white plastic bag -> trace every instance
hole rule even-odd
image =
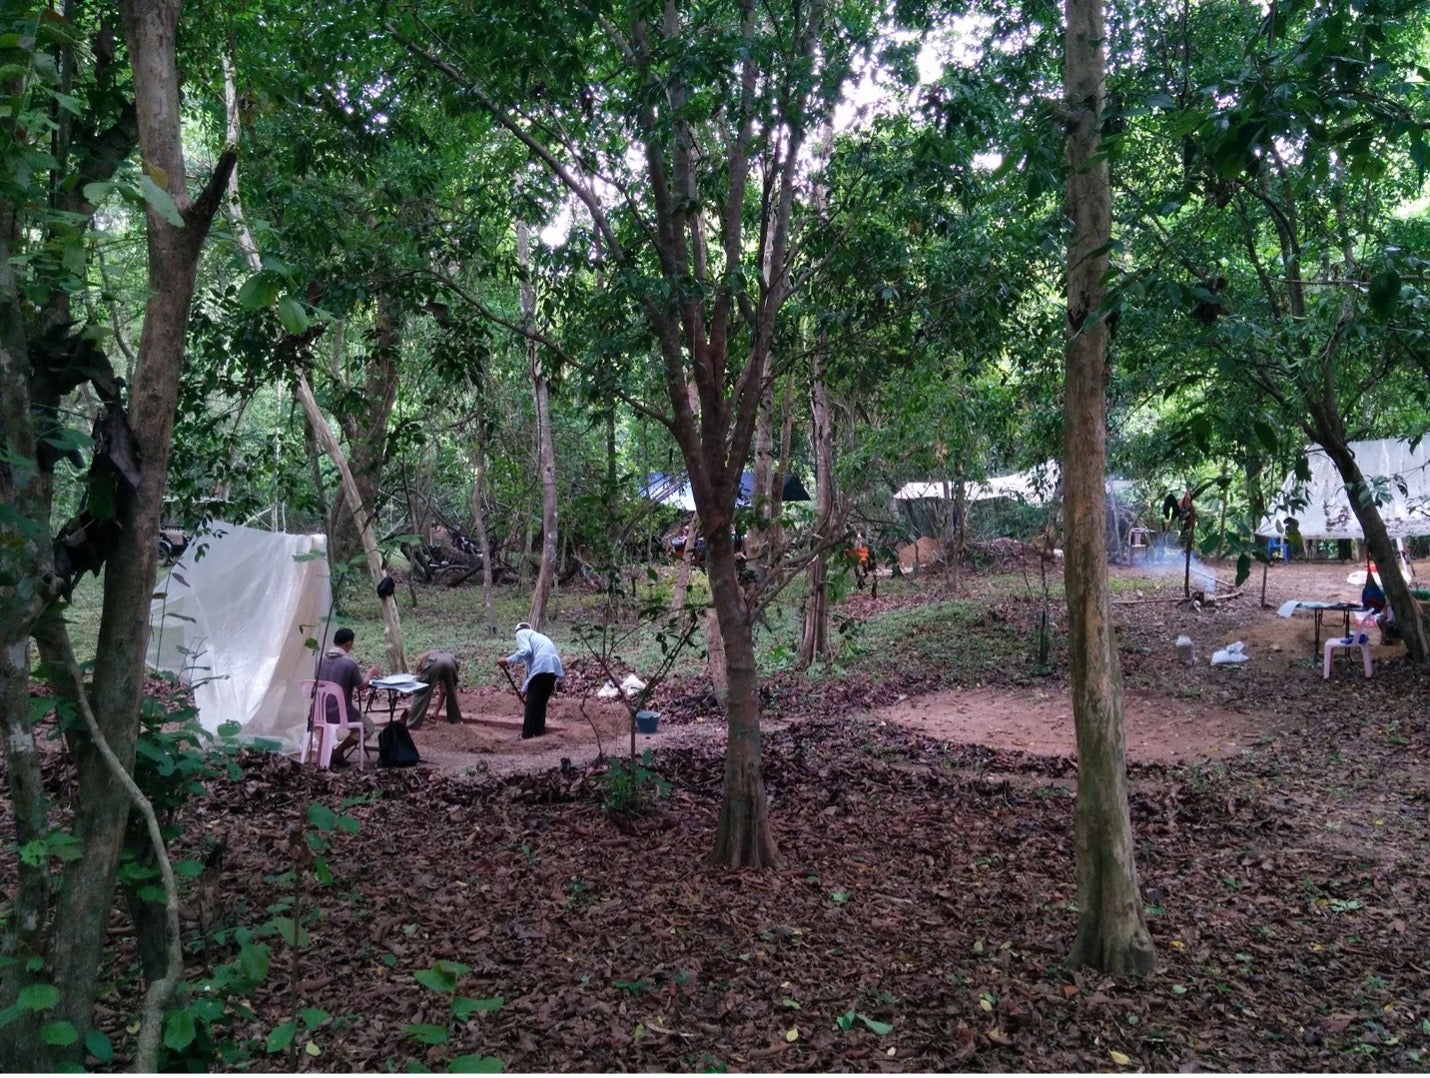
[[[1250,656],[1244,653],[1244,643],[1236,640],[1225,648],[1215,651],[1211,659],[1211,665],[1222,665],[1243,663],[1249,661]]]
[[[1177,656],[1185,664],[1192,665],[1197,661],[1193,642],[1189,636],[1183,634],[1176,638],[1175,645]]]

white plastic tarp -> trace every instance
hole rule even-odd
[[[998,498],[1008,498],[1022,501],[1038,507],[1052,500],[1061,477],[1057,460],[1049,460],[1045,464],[1020,472],[968,484],[965,494],[965,502],[970,503]],[[954,483],[934,482],[908,482],[893,495],[895,500],[950,499],[954,496]]]
[[[306,728],[308,700],[301,681],[315,675],[314,641],[321,641],[332,604],[325,536],[275,533],[215,522],[212,534],[196,538],[159,588],[159,595],[151,605],[148,662],[153,669],[172,672],[193,686],[201,726],[215,733],[223,722],[239,722],[242,738],[277,741],[284,751],[298,751]]]
[[[1430,535],[1430,434],[1412,451],[1408,440],[1384,439],[1349,443],[1360,469],[1380,502],[1379,512],[1391,538]],[[1317,448],[1306,451],[1311,474],[1309,483],[1299,483],[1293,470],[1272,503],[1273,513],[1260,523],[1258,535],[1284,534],[1284,519],[1294,517],[1304,538],[1362,539],[1363,533],[1338,470],[1324,450]]]

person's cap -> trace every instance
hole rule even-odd
[[[529,630],[533,627],[528,622],[522,621],[517,624],[514,631]]]

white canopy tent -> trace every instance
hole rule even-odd
[[[1380,514],[1392,539],[1430,535],[1430,436],[1426,436],[1413,451],[1408,440],[1388,439],[1354,442],[1349,445],[1368,484],[1375,492]],[[1285,517],[1295,518],[1303,539],[1363,539],[1363,533],[1342,479],[1333,461],[1320,447],[1306,451],[1311,474],[1309,482],[1301,483],[1293,472],[1288,475],[1278,495],[1272,500],[1273,512],[1257,528],[1258,535],[1283,535]]]
[[[161,594],[151,604],[148,662],[153,669],[171,672],[193,687],[201,725],[213,733],[225,722],[238,722],[243,740],[262,739],[278,743],[283,751],[298,751],[306,729],[308,700],[301,681],[314,676],[316,649],[328,635],[324,621],[330,616],[331,594],[325,536],[274,533],[216,522],[210,535],[196,538],[161,587]]]
[[[1019,500],[1033,506],[1040,506],[1056,499],[1060,492],[1060,465],[1055,458],[1023,471],[968,484],[965,494],[965,501],[971,503],[999,498]],[[941,482],[911,482],[903,485],[893,496],[897,501],[913,501],[925,499],[952,499],[954,484]],[[1107,494],[1122,495],[1135,485],[1128,480],[1109,478],[1104,482]]]
[[[1057,489],[1061,477],[1057,460],[1049,460],[1043,464],[1021,472],[991,478],[984,482],[969,483],[965,491],[965,501],[970,503],[998,498],[1011,498],[1036,506],[1045,504],[1052,499]],[[952,499],[954,495],[954,484],[935,481],[931,482],[908,482],[892,495],[896,501],[914,501],[926,499]]]

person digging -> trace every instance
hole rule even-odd
[[[404,716],[409,729],[418,729],[428,714],[429,707],[434,704],[439,712],[444,702],[448,723],[461,723],[462,719],[457,693],[459,668],[458,661],[452,653],[441,650],[429,650],[417,658],[415,665],[415,677],[428,686],[414,694]]]
[[[522,663],[526,669],[526,676],[517,694],[524,703],[523,727],[519,739],[538,737],[544,735],[547,706],[556,686],[556,681],[565,675],[559,654],[550,638],[536,631],[525,621],[516,626],[515,635],[517,650],[507,657],[497,660],[497,665],[507,671],[510,678],[509,666]]]

